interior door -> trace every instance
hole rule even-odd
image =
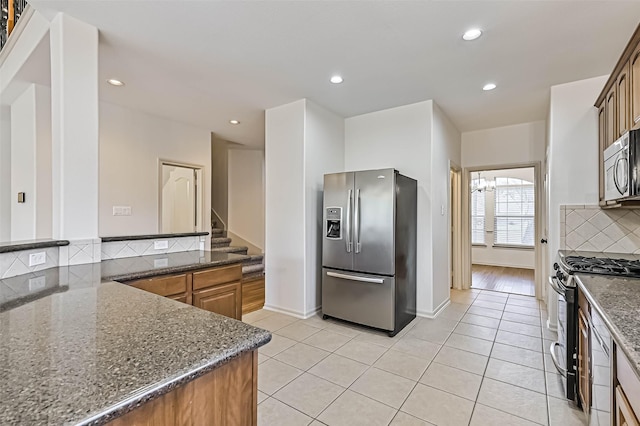
[[[355,173],[354,218],[354,270],[366,273],[392,276],[395,272],[395,199],[396,195],[395,186],[395,169],[384,169],[359,172]]]
[[[182,167],[165,164],[162,165],[162,191],[161,195],[162,211],[162,233],[171,233],[194,232],[196,227],[196,207],[197,203],[196,194],[196,171],[192,168]]]
[[[352,242],[353,230],[352,214],[354,206],[354,172],[324,175],[323,205],[322,262],[324,267],[347,270],[353,270],[353,254],[354,250]]]

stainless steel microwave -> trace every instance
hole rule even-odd
[[[638,170],[640,167],[640,130],[632,130],[623,135],[604,151],[604,201],[611,201],[636,198],[640,198],[638,175]]]

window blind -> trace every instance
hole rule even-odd
[[[534,215],[535,211],[534,186],[531,182],[513,178],[496,178],[494,228],[494,244],[511,245],[530,247],[534,247],[535,224]]]
[[[481,191],[476,191],[471,193],[471,222],[472,244],[485,244],[485,192]]]

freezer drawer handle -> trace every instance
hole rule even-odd
[[[371,283],[380,284],[384,284],[384,279],[376,278],[372,278],[356,276],[344,274],[333,272],[327,272],[327,276],[343,279],[355,281]]]

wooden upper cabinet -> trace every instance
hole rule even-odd
[[[617,138],[617,124],[616,113],[617,109],[616,94],[616,86],[613,86],[607,94],[605,104],[606,121],[605,125],[606,137],[606,141],[605,148],[611,145]]]
[[[617,113],[618,120],[617,121],[617,135],[616,139],[630,130],[630,105],[629,90],[630,86],[629,81],[629,64],[626,64],[620,74],[618,75],[616,83]]]
[[[635,49],[630,58],[628,67],[629,73],[629,90],[630,122],[631,129],[640,128],[640,44]]]

